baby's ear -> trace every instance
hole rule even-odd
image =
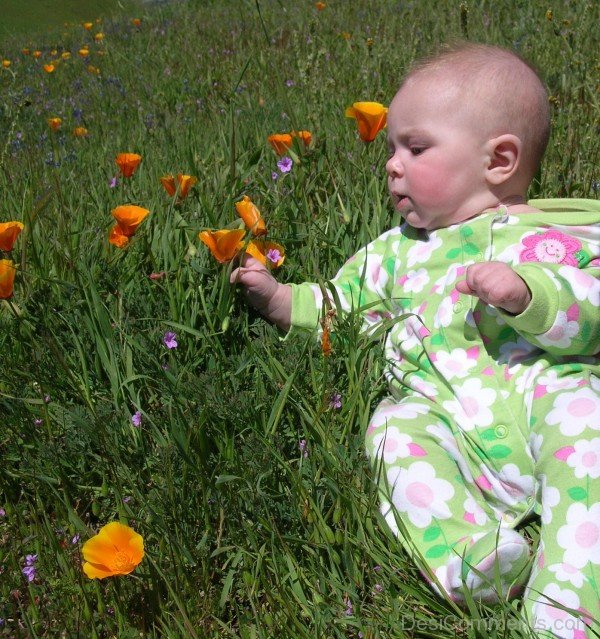
[[[486,177],[489,183],[495,185],[499,185],[505,182],[515,174],[521,163],[522,143],[521,139],[515,135],[511,134],[504,134],[488,141],[487,146],[489,161],[486,171]]]

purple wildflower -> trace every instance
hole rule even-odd
[[[117,178],[116,176],[112,177],[112,178],[109,183],[109,188],[115,188],[117,185]]]
[[[46,394],[43,399],[46,404],[48,404],[51,400],[51,398],[49,394]]]
[[[331,397],[329,403],[330,408],[336,409],[340,409],[342,405],[342,398],[341,394],[337,393],[333,393]]]
[[[354,612],[353,610],[353,606],[352,602],[348,596],[344,596],[344,603],[346,606],[345,615],[348,616],[352,616]]]
[[[272,248],[267,251],[266,256],[268,260],[276,265],[282,256],[279,250],[274,248]]]
[[[275,171],[274,170],[271,174],[271,177],[273,181],[277,180],[279,176],[279,174]]]
[[[278,168],[279,168],[282,173],[287,173],[291,171],[293,166],[293,162],[291,158],[287,156],[283,156],[277,163]]]
[[[141,411],[137,410],[132,416],[131,419],[131,423],[136,427],[140,427],[142,423],[142,416]]]
[[[0,517],[4,517],[6,514],[6,512],[4,508],[0,508]]]
[[[291,87],[294,86],[294,81],[290,79],[287,79],[285,83],[287,87]]]
[[[164,345],[169,349],[175,349],[179,346],[176,340],[177,335],[174,332],[168,331],[164,334],[163,341]]]
[[[131,501],[131,497],[129,496],[127,496],[122,499],[123,503],[127,504],[128,503]]]
[[[35,581],[36,573],[36,568],[35,564],[37,560],[37,553],[32,555],[27,555],[25,559],[27,565],[22,569],[22,573],[26,576],[29,582]]]
[[[308,453],[307,444],[306,440],[303,439],[299,441],[299,447],[300,451],[304,458],[308,458]]]
[[[43,422],[44,421],[40,418],[36,418],[35,420],[34,418],[34,425],[37,426],[41,425]]]
[[[74,545],[77,544],[80,538],[80,536],[79,534],[75,534],[72,538],[70,543]]]

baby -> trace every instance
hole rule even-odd
[[[524,610],[539,635],[580,638],[591,636],[600,616],[600,491],[600,382],[595,354],[600,350],[600,203],[589,200],[526,200],[527,189],[539,167],[549,136],[548,94],[535,71],[517,55],[500,47],[460,43],[414,65],[389,106],[387,175],[390,195],[401,222],[355,254],[327,285],[336,292],[326,301],[318,284],[282,285],[264,267],[249,256],[232,272],[231,281],[243,285],[249,303],[281,328],[317,329],[326,306],[338,298],[338,313],[360,311],[367,331],[387,326],[386,353],[389,394],[375,410],[366,433],[366,447],[379,481],[382,513],[435,589],[461,604],[467,588],[476,599],[490,603],[524,592]],[[535,550],[519,528],[536,514],[541,517],[540,539]]]

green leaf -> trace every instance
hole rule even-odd
[[[494,428],[489,428],[484,431],[480,433],[482,440],[487,441],[491,441],[497,439]]]
[[[442,556],[450,551],[450,547],[446,545],[435,545],[428,550],[425,554],[425,558],[437,558]]]
[[[445,257],[449,259],[454,259],[459,256],[460,256],[461,252],[461,248],[453,248],[447,252]]]
[[[473,229],[469,226],[465,226],[460,228],[460,234],[464,237],[468,237],[473,234]]]
[[[588,494],[587,490],[581,487],[573,487],[567,490],[567,494],[575,501],[581,501],[587,498]]]
[[[424,542],[429,542],[433,541],[439,537],[442,529],[438,526],[431,526],[425,530],[423,538]]]
[[[469,255],[475,255],[479,253],[480,253],[480,251],[477,245],[470,243],[466,243],[463,248],[464,252]]]
[[[488,456],[495,459],[501,459],[506,457],[511,454],[512,450],[508,447],[503,445],[495,445],[488,450]]]
[[[430,341],[432,345],[440,345],[444,343],[444,339],[443,334],[439,333],[432,336]]]

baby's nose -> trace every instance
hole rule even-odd
[[[403,166],[401,161],[397,154],[394,154],[387,160],[385,168],[389,176],[402,175],[403,173]]]

